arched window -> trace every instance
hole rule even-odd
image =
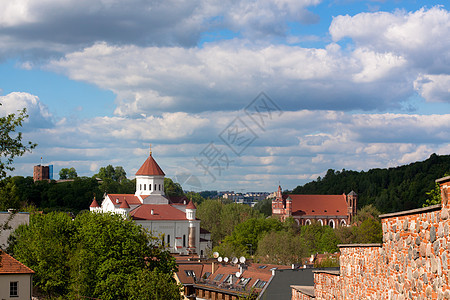
[[[305,225],[310,225],[311,223],[310,219],[308,219],[305,221]]]
[[[343,219],[341,219],[340,224],[340,226],[346,226],[347,225],[345,220]]]
[[[300,221],[297,219],[295,219],[295,220],[298,226],[299,224],[300,226]]]
[[[331,228],[335,228],[335,222],[332,218],[331,220],[329,220],[328,224]]]
[[[318,221],[322,227],[324,225],[322,220],[320,218]]]

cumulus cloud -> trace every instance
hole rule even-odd
[[[49,112],[47,107],[41,102],[37,96],[22,92],[14,92],[4,96],[0,96],[0,115],[4,116],[8,114],[16,114],[20,111],[25,108],[27,113],[29,117],[25,120],[24,125],[24,129],[39,128],[47,128],[53,126],[52,116]]]
[[[245,37],[257,39],[273,36],[283,36],[287,35],[287,22],[297,22],[308,23],[317,22],[318,17],[307,10],[311,6],[319,4],[321,0],[310,0],[294,1],[290,0],[272,1],[207,1],[203,0],[185,1],[160,0],[156,1],[134,0],[121,1],[99,0],[82,1],[76,0],[59,1],[55,0],[18,0],[5,3],[0,12],[0,40],[2,44],[3,55],[17,51],[33,56],[63,53],[69,49],[73,50],[89,46],[99,41],[103,41],[116,45],[129,44],[143,46],[176,46],[191,47],[197,44],[203,33],[217,31],[225,29],[234,31]]]

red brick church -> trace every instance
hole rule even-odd
[[[348,195],[344,194],[340,195],[307,195],[295,194],[283,195],[280,185],[275,197],[272,201],[272,216],[278,216],[283,220],[292,216],[299,225],[306,225],[310,224],[314,221],[321,223],[323,225],[328,225],[335,229],[338,226],[344,226],[350,224],[353,217],[356,213],[357,200],[358,196],[353,190]]]

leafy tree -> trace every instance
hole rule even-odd
[[[72,179],[76,178],[78,176],[76,171],[75,168],[71,167],[72,168],[62,168],[59,173],[60,178],[61,180]]]
[[[23,123],[28,117],[27,113],[25,108],[22,110],[18,111],[18,114],[9,114],[0,118],[0,179],[6,177],[6,172],[14,170],[14,167],[11,166],[15,157],[21,156],[27,152],[32,152],[30,151],[38,145],[31,142],[26,143],[22,143],[22,133],[16,131]]]
[[[302,263],[302,258],[308,255],[303,238],[290,231],[270,231],[263,236],[258,243],[258,249],[255,257],[260,261],[265,263],[269,263],[287,265],[294,263]]]
[[[122,166],[118,166],[114,167],[111,165],[106,166],[108,167],[102,167],[100,168],[98,173],[93,176],[95,178],[99,178],[105,181],[109,179],[116,182],[120,183],[124,180],[126,179],[126,173]]]
[[[276,231],[280,231],[284,229],[283,223],[277,219],[273,218],[251,218],[235,226],[235,227],[231,235],[227,236],[219,246],[213,249],[218,252],[222,255],[231,256],[253,255],[257,250],[259,241],[267,232]]]
[[[85,213],[79,214],[74,221],[65,213],[52,213],[47,215],[33,215],[28,226],[23,225],[13,233],[10,250],[17,259],[33,269],[36,273],[34,282],[37,288],[50,297],[63,297],[68,298],[91,297],[103,299],[147,299],[135,296],[151,289],[164,281],[169,296],[177,289],[176,283],[171,279],[176,268],[175,260],[167,251],[163,250],[158,239],[151,236],[131,220],[124,219],[118,215]],[[128,283],[138,281],[143,278],[148,279],[136,286],[130,287]],[[159,291],[166,289],[160,287]]]
[[[272,198],[267,198],[265,199],[260,201],[255,204],[254,209],[258,211],[262,214],[267,217],[272,215]]]
[[[17,187],[14,183],[14,182],[12,178],[6,178],[0,182],[0,210],[4,211],[11,208],[17,209],[20,208],[20,200]]]
[[[173,284],[173,276],[169,273],[164,273],[156,269],[152,271],[146,269],[138,271],[133,279],[128,282],[127,289],[129,292],[129,299],[134,300],[151,300],[155,299],[164,300],[172,300],[181,298],[181,286],[179,285]]]
[[[166,195],[170,197],[173,196],[183,196],[184,194],[184,193],[181,186],[178,182],[173,182],[173,180],[169,178],[164,178],[164,191]]]
[[[14,257],[32,269],[36,272],[33,279],[33,283],[40,291],[49,296],[67,295],[68,287],[70,281],[68,260],[71,247],[70,237],[75,233],[75,228],[71,218],[67,214],[61,213],[52,213],[47,215],[35,214],[31,216],[29,225],[21,225],[12,235],[8,251],[13,253]]]
[[[191,200],[197,205],[201,204],[201,203],[206,200],[201,196],[201,194],[196,192],[190,191],[186,193],[185,192],[186,197]]]
[[[337,245],[340,241],[337,237],[334,229],[328,226],[322,226],[319,222],[315,222],[310,225],[302,226],[300,231],[300,235],[305,242],[306,249],[308,254],[321,253],[327,252],[332,253],[338,250]]]

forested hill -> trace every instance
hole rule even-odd
[[[445,155],[439,156],[433,153],[427,160],[393,168],[383,169],[373,169],[361,172],[344,170],[340,171],[329,169],[324,177],[301,186],[298,186],[291,192],[295,194],[337,194],[348,193],[353,189],[358,195],[358,209],[368,204],[374,204],[382,213],[394,212],[422,207],[427,198],[426,193],[435,187],[435,180],[444,176],[445,173],[450,171],[450,155]]]

